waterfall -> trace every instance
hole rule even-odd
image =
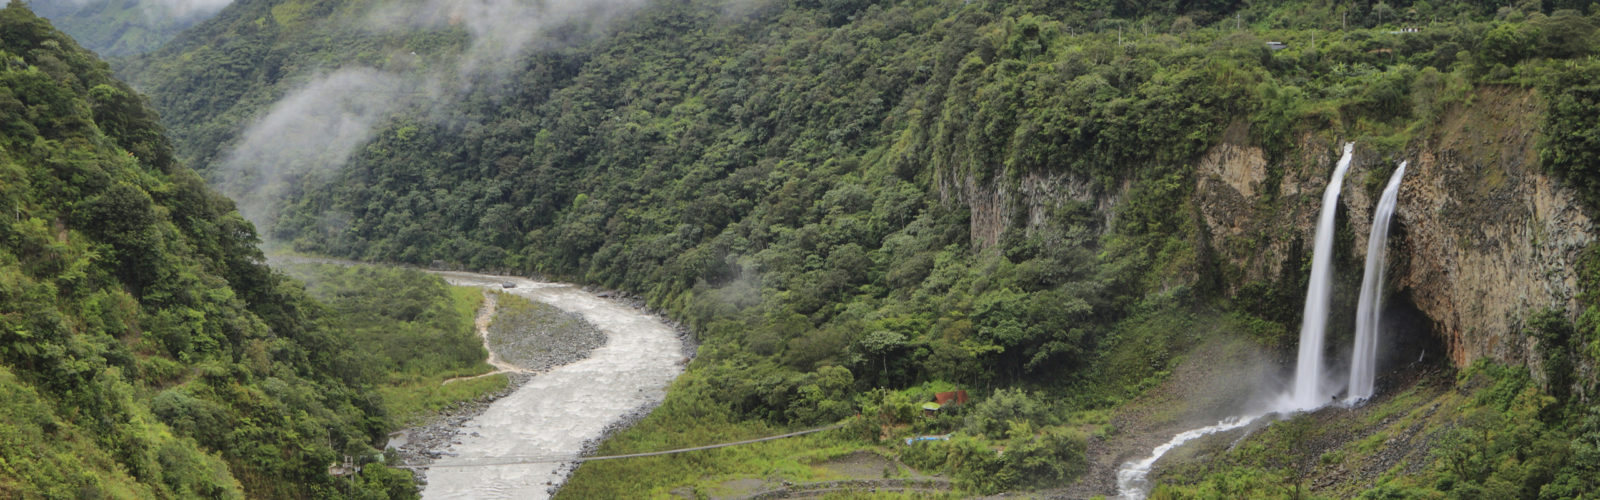
[[[1348,401],[1354,402],[1372,397],[1376,370],[1377,344],[1379,331],[1382,295],[1386,263],[1385,256],[1389,225],[1397,203],[1398,191],[1407,163],[1403,161],[1392,175],[1375,210],[1366,255],[1364,276],[1358,304],[1356,330],[1350,376]]]
[[[1328,401],[1319,388],[1322,381],[1322,357],[1331,291],[1332,255],[1335,215],[1343,178],[1352,159],[1353,143],[1346,143],[1343,154],[1324,193],[1320,217],[1315,235],[1311,275],[1303,315],[1296,376],[1290,403],[1297,409],[1315,408]]]
[[[1296,378],[1290,392],[1279,400],[1272,412],[1290,412],[1317,408],[1331,401],[1320,390],[1322,375],[1322,353],[1331,292],[1332,250],[1335,215],[1343,178],[1351,162],[1354,143],[1347,143],[1323,197],[1320,217],[1315,236],[1312,271],[1303,317]],[[1247,426],[1264,415],[1256,414],[1251,416],[1229,417],[1213,425],[1179,433],[1166,443],[1154,449],[1151,455],[1142,460],[1125,462],[1116,474],[1119,498],[1126,500],[1143,500],[1149,492],[1148,475],[1154,463],[1169,451],[1194,439]],[[1392,212],[1394,197],[1386,190],[1387,208]],[[1394,190],[1401,174],[1397,173],[1388,190]],[[1373,265],[1368,261],[1369,272]]]

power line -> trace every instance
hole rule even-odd
[[[836,424],[830,426],[815,428],[778,435],[746,440],[701,446],[660,451],[617,455],[584,457],[551,455],[541,456],[520,456],[480,457],[487,460],[499,460],[495,462],[453,463],[425,465],[409,465],[391,466],[395,468],[416,469],[470,467],[545,464],[607,460],[656,456],[742,445],[787,438],[841,428],[845,424]]]

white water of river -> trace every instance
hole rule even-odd
[[[536,375],[511,394],[494,402],[489,409],[463,426],[455,441],[428,470],[424,499],[543,499],[562,483],[586,441],[602,437],[607,427],[624,419],[630,412],[662,402],[669,383],[681,372],[682,344],[675,331],[659,319],[619,303],[592,295],[571,285],[540,282],[520,278],[464,273],[436,273],[452,284],[500,289],[506,281],[518,285],[504,291],[581,315],[608,335],[605,344],[592,352],[588,358]]]

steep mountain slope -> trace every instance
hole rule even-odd
[[[198,24],[153,53],[120,61],[122,76],[151,95],[152,105],[161,111],[186,163],[207,174],[216,175],[238,135],[274,103],[295,88],[342,64],[401,70],[428,65],[416,55],[437,62],[439,53],[459,54],[464,34],[456,32],[451,36],[427,36],[404,30],[376,31],[359,22],[380,2],[342,2],[323,0],[242,0],[219,12],[214,19]]]
[[[1421,180],[1402,191],[1398,245],[1415,251],[1395,285],[1397,308],[1425,312],[1427,324],[1400,342],[1439,336],[1460,368],[1479,358],[1532,367],[1539,376],[1528,391],[1591,393],[1600,344],[1587,266],[1592,229],[1585,221],[1595,132],[1596,15],[1563,1],[1530,8],[1483,2],[1247,5],[1231,2],[1141,5],[1105,2],[690,2],[655,2],[598,30],[582,23],[554,24],[555,42],[481,78],[456,76],[445,106],[411,103],[360,117],[373,125],[349,151],[278,179],[290,186],[263,211],[264,232],[301,250],[365,259],[546,273],[633,291],[694,326],[705,347],[664,407],[622,439],[626,446],[695,445],[757,429],[838,420],[854,412],[886,416],[879,438],[899,432],[960,430],[970,437],[925,463],[962,469],[962,486],[978,491],[1061,484],[1078,474],[1072,467],[1025,472],[1026,464],[1070,464],[1093,427],[1053,417],[1104,411],[1156,385],[1202,334],[1244,336],[1266,350],[1292,350],[1317,199],[1340,142],[1359,142],[1360,160],[1344,203],[1336,260],[1354,270],[1378,181],[1401,159],[1412,159]],[[221,185],[238,180],[227,170],[277,97],[298,95],[331,68],[290,64],[307,57],[401,77],[434,75],[428,68],[470,51],[478,32],[450,23],[386,30],[374,12],[400,4],[252,0],[239,5],[127,70],[152,93],[190,157]],[[914,404],[927,388],[954,386],[1036,390],[973,412],[1030,422],[1033,427],[918,421]],[[1034,446],[1052,442],[1043,459],[964,460],[987,446]],[[1554,429],[1582,419],[1590,400],[1578,395],[1564,410],[1542,413]],[[598,485],[606,474],[581,472],[571,487],[590,494],[618,493]],[[1342,276],[1335,310],[1352,310],[1355,273]],[[402,86],[353,89],[395,100],[418,90]],[[1348,322],[1336,316],[1333,346],[1348,346]],[[631,477],[625,464],[594,464],[584,469]],[[1581,375],[1552,378],[1545,361]],[[666,491],[676,479],[638,479]],[[1555,323],[1528,320],[1548,308]],[[1559,213],[1553,225],[1526,219]]]
[[[17,1],[0,10],[0,214],[0,415],[0,497],[13,498],[355,498],[411,495],[410,475],[371,465],[356,481],[336,480],[322,470],[342,453],[370,457],[385,428],[376,399],[355,390],[371,376],[370,368],[354,359],[302,288],[265,268],[252,227],[192,172],[176,163],[155,116],[128,86],[112,78],[108,67]]]

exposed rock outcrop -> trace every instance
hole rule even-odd
[[[1553,306],[1577,314],[1577,264],[1581,251],[1594,240],[1592,221],[1583,213],[1574,193],[1553,183],[1540,168],[1534,147],[1539,105],[1535,96],[1526,91],[1488,91],[1479,93],[1471,104],[1448,114],[1439,131],[1414,150],[1415,179],[1407,179],[1401,191],[1398,218],[1406,233],[1402,243],[1411,257],[1405,272],[1396,275],[1396,287],[1410,290],[1413,302],[1433,321],[1450,345],[1452,359],[1460,366],[1480,357],[1534,364],[1530,339],[1521,333],[1523,319],[1536,310]]]
[[[1535,146],[1540,113],[1538,97],[1523,89],[1485,89],[1450,110],[1395,158],[1381,157],[1370,144],[1359,144],[1341,196],[1342,248],[1350,249],[1338,257],[1341,274],[1360,268],[1377,194],[1399,159],[1411,161],[1401,192],[1391,240],[1389,294],[1407,298],[1425,315],[1458,367],[1484,357],[1538,368],[1531,339],[1522,332],[1525,319],[1536,310],[1553,307],[1577,316],[1577,266],[1581,253],[1594,239],[1594,227],[1571,190],[1556,185],[1539,166]],[[1192,202],[1199,214],[1226,293],[1237,294],[1248,283],[1276,284],[1281,290],[1303,281],[1302,261],[1308,257],[1322,194],[1345,139],[1305,133],[1277,160],[1253,144],[1243,121],[1226,128],[1221,141],[1196,161]],[[1127,186],[1112,194],[1099,193],[1085,180],[1039,173],[983,181],[965,172],[942,172],[935,183],[942,200],[970,207],[972,245],[979,250],[997,245],[1008,228],[1029,230],[1047,222],[1049,212],[1065,202],[1092,203],[1109,221]]]
[[[1594,227],[1571,191],[1557,186],[1540,170],[1534,145],[1539,113],[1537,98],[1529,91],[1489,89],[1448,113],[1429,135],[1414,142],[1404,155],[1412,162],[1400,194],[1389,287],[1391,292],[1403,292],[1430,320],[1458,366],[1484,356],[1507,362],[1536,365],[1529,338],[1522,334],[1523,320],[1535,310],[1552,307],[1577,315],[1575,270],[1581,251],[1594,240]],[[1232,294],[1244,283],[1276,280],[1295,251],[1308,252],[1320,196],[1333,163],[1336,144],[1324,144],[1306,135],[1280,165],[1270,165],[1263,152],[1231,128],[1225,140],[1205,154],[1197,165],[1195,198]],[[1364,248],[1375,191],[1394,166],[1360,145],[1340,200],[1355,248]],[[1281,177],[1274,193],[1269,182],[1276,168]],[[1359,259],[1340,264],[1360,266]]]
[[[1194,201],[1209,233],[1225,276],[1225,287],[1232,294],[1244,283],[1277,280],[1296,252],[1308,252],[1322,194],[1337,157],[1332,147],[1305,136],[1295,149],[1297,154],[1275,169],[1280,173],[1276,183],[1272,183],[1268,160],[1260,148],[1249,145],[1244,123],[1231,125],[1222,142],[1209,150],[1196,164]]]
[[[942,203],[961,203],[970,209],[970,234],[972,247],[980,250],[996,246],[1006,230],[1014,225],[1027,231],[1045,223],[1052,210],[1067,202],[1092,203],[1097,214],[1103,214],[1102,228],[1108,227],[1116,206],[1122,199],[1128,188],[1126,183],[1111,194],[1098,193],[1090,180],[1059,174],[1029,173],[1016,180],[999,179],[981,180],[969,173],[946,172],[938,176],[937,187]]]

